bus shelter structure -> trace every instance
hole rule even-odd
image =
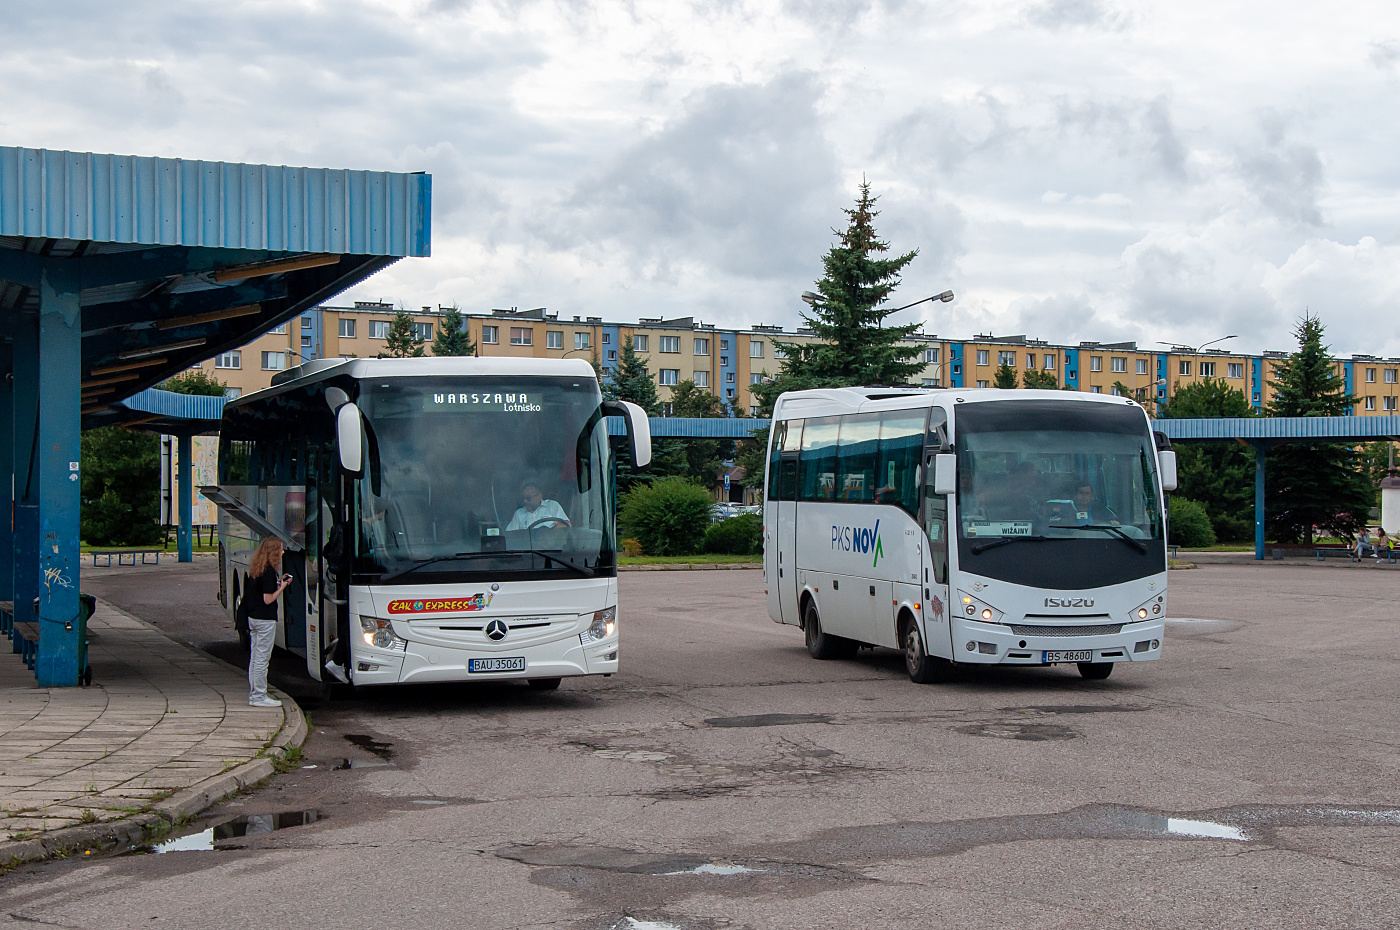
[[[7,601],[12,620],[38,625],[36,673],[40,685],[75,685],[79,679],[79,551],[81,484],[80,430],[98,426],[155,424],[161,412],[121,401],[208,357],[233,349],[368,277],[402,257],[430,254],[431,178],[422,174],[302,168],[0,147],[0,371],[0,469],[13,487],[9,544],[0,543],[0,601]],[[190,557],[188,509],[181,522],[180,556]],[[183,504],[190,494],[188,481],[182,483]]]

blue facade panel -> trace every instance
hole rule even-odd
[[[1065,371],[1065,379],[1064,384],[1074,390],[1079,390],[1079,384],[1077,376],[1078,372],[1078,349],[1066,349],[1064,365]]]
[[[404,257],[430,255],[431,179],[428,175],[337,169],[303,168],[43,150],[0,146],[0,235],[122,243]]]
[[[602,327],[600,338],[603,344],[600,348],[600,364],[605,372],[610,372],[617,364],[620,345],[620,327],[615,325]]]
[[[951,343],[948,348],[949,354],[949,376],[948,383],[950,387],[959,388],[964,387],[964,345],[957,343]]]
[[[1263,357],[1252,357],[1250,361],[1250,399],[1251,405],[1257,409],[1262,408]]]

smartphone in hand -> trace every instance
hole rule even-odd
[[[284,583],[288,583],[292,580],[292,576],[289,574],[283,574],[281,579]]]

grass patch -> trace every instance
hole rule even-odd
[[[715,564],[748,563],[758,564],[762,562],[762,554],[740,555],[707,553],[688,556],[659,556],[619,557],[618,565],[689,564]]]
[[[272,755],[272,761],[277,774],[284,774],[299,768],[303,760],[303,755],[301,747],[287,749],[284,753]]]

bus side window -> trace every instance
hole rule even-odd
[[[923,449],[927,413],[921,411],[895,411],[882,414],[880,420],[879,453],[876,471],[877,499],[880,503],[897,505],[912,515],[918,514],[918,482],[920,459]]]
[[[840,417],[819,417],[805,421],[801,442],[799,478],[800,492],[799,499],[808,502],[828,502],[836,499],[837,442],[840,422]]]
[[[803,421],[799,419],[782,422],[783,432],[779,437],[775,438],[773,452],[776,459],[770,473],[773,483],[770,496],[772,500],[794,501],[798,500],[798,457],[803,429]]]
[[[924,507],[924,527],[928,542],[933,571],[934,581],[939,584],[947,584],[947,568],[948,564],[947,545],[948,530],[947,525],[947,505],[945,496],[933,494],[931,483],[927,486]]]
[[[768,465],[768,481],[767,496],[769,500],[775,501],[784,499],[781,488],[780,465],[782,459],[781,454],[782,444],[788,430],[789,425],[787,421],[773,423],[774,432],[770,444],[770,457]]]

